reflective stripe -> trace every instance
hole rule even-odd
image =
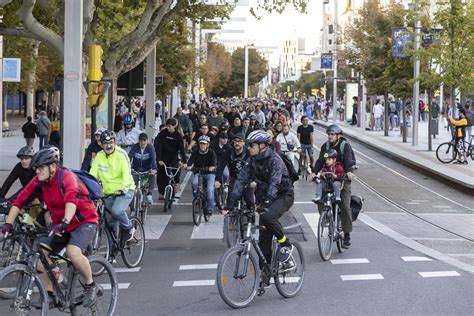
[[[285,242],[287,239],[285,234],[280,240],[277,240],[279,244],[280,242],[280,244]]]

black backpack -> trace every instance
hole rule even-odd
[[[289,175],[289,177],[293,183],[299,180],[299,178],[298,174],[294,168],[293,164],[289,158],[284,154],[280,152],[279,155],[283,161],[288,171]]]

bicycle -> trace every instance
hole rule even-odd
[[[456,147],[456,141],[454,137],[451,141],[447,142],[441,143],[436,150],[436,156],[438,160],[442,163],[450,163],[457,159],[457,158],[461,157],[465,155],[466,159],[469,157],[474,161],[474,153],[473,136],[471,135],[469,141],[460,140]]]
[[[145,197],[149,194],[149,188],[148,186],[150,171],[140,172],[132,170],[132,175],[137,179],[137,183],[132,202],[132,206],[131,208],[133,216],[140,218],[140,219],[144,226],[146,218],[150,205]]]
[[[331,188],[331,183],[338,180],[345,180],[347,177],[337,178],[333,172],[322,172],[321,176],[327,184],[323,194],[323,208],[320,214],[317,231],[318,233],[318,247],[319,253],[323,261],[326,261],[330,259],[332,252],[333,242],[335,242],[339,253],[344,253],[343,242],[344,234],[342,229],[341,210],[338,204],[334,203],[335,195]]]
[[[228,195],[228,181],[224,181],[220,187],[215,189],[215,194],[216,206],[217,206],[219,210],[223,210],[226,208],[226,204]]]
[[[256,229],[265,229],[263,226],[255,225],[255,210],[241,210],[249,221],[243,241],[227,250],[218,263],[217,272],[217,285],[220,296],[226,304],[235,309],[247,307],[252,302],[256,295],[261,296],[265,293],[264,283],[260,281],[261,272],[271,279],[273,277],[277,290],[284,298],[288,298],[296,296],[300,290],[304,281],[305,271],[305,264],[303,252],[299,243],[295,241],[292,242],[294,249],[290,258],[286,263],[280,263],[275,259],[280,248],[274,235],[272,242],[272,253],[271,262],[267,262],[253,234]],[[283,229],[287,230],[298,226],[301,224],[297,224]],[[259,263],[255,255],[255,251],[258,257]],[[236,294],[232,293],[235,288]]]
[[[39,237],[50,235],[47,229],[28,226],[26,230],[22,231],[14,230],[13,234],[27,235],[27,239],[34,240],[32,246],[25,245],[27,252],[27,258],[26,262],[11,265],[0,271],[0,282],[3,286],[6,280],[10,280],[14,294],[11,298],[0,301],[0,309],[12,307],[17,315],[24,315],[33,310],[40,310],[40,315],[47,315],[50,305],[49,299],[44,282],[37,271],[38,262],[41,262],[46,272],[45,274],[51,282],[55,295],[55,301],[50,303],[63,312],[68,310],[73,315],[113,315],[117,303],[118,287],[118,281],[112,266],[105,260],[98,256],[87,257],[92,268],[98,266],[104,271],[99,277],[94,275],[94,282],[98,285],[97,299],[96,303],[90,307],[81,306],[84,298],[85,281],[74,267],[69,259],[49,249],[49,256],[40,249],[47,249],[39,243]],[[55,276],[53,268],[65,265],[68,273],[63,273],[63,279],[60,283]],[[47,258],[47,255],[51,260],[51,264]]]
[[[209,172],[209,168],[194,168],[193,166],[192,170],[195,175],[199,177],[199,183],[198,188],[192,203],[192,208],[193,222],[195,226],[199,226],[202,220],[203,214],[205,222],[208,222],[210,219],[210,214],[204,215],[204,210],[207,210],[207,192],[208,191],[204,190],[202,177],[200,176],[205,172]]]
[[[223,237],[226,244],[228,248],[232,247],[239,243],[244,239],[245,233],[244,226],[245,228],[245,219],[247,218],[243,213],[241,209],[241,201],[239,201],[238,205],[235,209],[229,210],[227,214],[226,213],[224,217],[223,232]]]
[[[106,208],[103,199],[118,196],[115,194],[107,195],[102,199],[95,202],[99,216],[99,222],[97,230],[92,243],[92,252],[97,255],[113,263],[117,257],[118,253],[120,253],[125,264],[129,268],[137,267],[142,261],[145,249],[145,232],[140,219],[134,216],[130,217],[130,222],[135,230],[132,240],[126,242],[123,238],[123,232],[115,226],[110,225],[111,211]],[[100,275],[102,271],[93,269],[93,275]]]
[[[168,209],[171,209],[175,194],[174,189],[176,183],[175,181],[175,177],[178,173],[181,168],[182,167],[171,167],[164,165],[165,171],[166,174],[169,179],[169,184],[165,187],[164,192],[164,212],[167,212]]]
[[[309,152],[310,149],[308,148],[301,148],[300,157],[300,162],[302,157],[303,162],[301,163],[300,163],[299,167],[301,171],[301,174],[304,180],[307,180],[308,177],[311,173],[311,169],[310,164],[308,160]],[[308,155],[307,153],[308,151]]]

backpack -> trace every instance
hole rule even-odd
[[[322,146],[321,151],[322,152],[326,152],[330,147],[329,141],[328,141]],[[345,140],[342,140],[340,146],[340,150],[342,156],[344,153],[345,146],[346,142]],[[354,165],[356,164],[356,160],[354,152],[351,146],[351,153],[350,151],[351,159],[354,163]],[[338,160],[341,164],[343,161],[343,159]],[[324,151],[323,149],[324,147]]]
[[[390,105],[390,112],[391,112],[395,113],[397,110],[396,104],[393,102],[391,102]]]
[[[299,180],[299,178],[298,174],[295,169],[292,162],[291,161],[286,155],[282,153],[278,153],[278,154],[283,161],[287,169],[289,174],[289,178],[291,179],[292,183]]]
[[[472,111],[466,111],[466,117],[468,124],[467,122],[467,127],[473,126],[474,122],[474,112]]]
[[[92,200],[97,200],[103,197],[103,192],[102,187],[99,181],[87,171],[81,170],[70,169],[70,171],[74,173],[79,180],[85,185],[89,192],[88,197]],[[62,181],[62,175],[65,168],[61,168],[58,175],[58,182],[63,193],[63,195],[65,190]]]

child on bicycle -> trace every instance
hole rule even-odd
[[[329,149],[324,155],[325,162],[323,167],[318,176],[322,173],[329,172],[334,173],[337,178],[341,177],[345,174],[344,169],[340,163],[336,159],[337,155],[337,151],[333,149]],[[323,191],[326,187],[327,182],[319,179],[316,182],[316,194],[312,201],[317,204],[321,204],[322,195]],[[340,179],[339,181],[335,181],[331,182],[332,189],[334,193],[336,203],[340,203],[341,199],[340,194],[341,183]],[[324,176],[329,178],[329,175]]]

